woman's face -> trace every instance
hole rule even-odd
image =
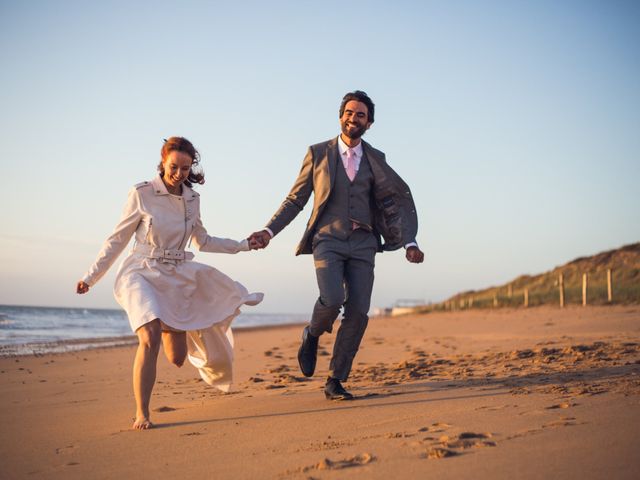
[[[180,186],[188,177],[192,164],[192,158],[186,153],[178,151],[171,151],[162,161],[164,172],[162,179],[170,192],[174,190],[180,191]]]

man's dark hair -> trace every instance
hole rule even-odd
[[[357,91],[350,92],[345,95],[340,106],[339,113],[340,118],[343,116],[346,104],[350,101],[355,100],[363,103],[367,106],[368,112],[368,122],[373,123],[374,121],[374,116],[375,106],[373,102],[369,97],[364,91],[356,90]]]

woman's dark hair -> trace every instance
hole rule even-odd
[[[344,114],[345,106],[348,102],[353,100],[364,103],[367,107],[368,111],[368,122],[373,123],[374,121],[375,105],[369,97],[364,91],[357,90],[352,92],[347,93],[343,98],[339,111],[339,115],[340,119]]]
[[[161,152],[161,160],[157,168],[161,176],[164,176],[164,171],[163,162],[168,155],[173,151],[183,152],[191,157],[192,163],[188,177],[184,182],[184,184],[191,188],[193,183],[204,184],[204,173],[200,165],[200,155],[191,142],[183,137],[177,137],[175,136],[165,140]]]

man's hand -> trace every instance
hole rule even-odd
[[[271,237],[266,230],[262,230],[257,232],[252,233],[248,238],[249,244],[250,249],[254,250],[257,249],[262,249],[268,246],[271,239]]]
[[[86,283],[83,281],[79,281],[77,284],[76,292],[79,294],[83,294],[88,292],[90,288],[90,286]]]
[[[406,257],[409,262],[414,263],[422,263],[424,259],[424,253],[416,246],[412,246],[406,249]]]

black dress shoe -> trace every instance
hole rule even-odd
[[[350,400],[354,398],[352,394],[345,390],[338,379],[333,378],[329,378],[325,386],[324,392],[327,399],[332,400]]]
[[[306,326],[303,331],[302,338],[302,343],[298,352],[298,360],[301,372],[307,377],[311,377],[314,373],[316,365],[318,342],[318,337],[313,336],[310,332],[308,326]]]

